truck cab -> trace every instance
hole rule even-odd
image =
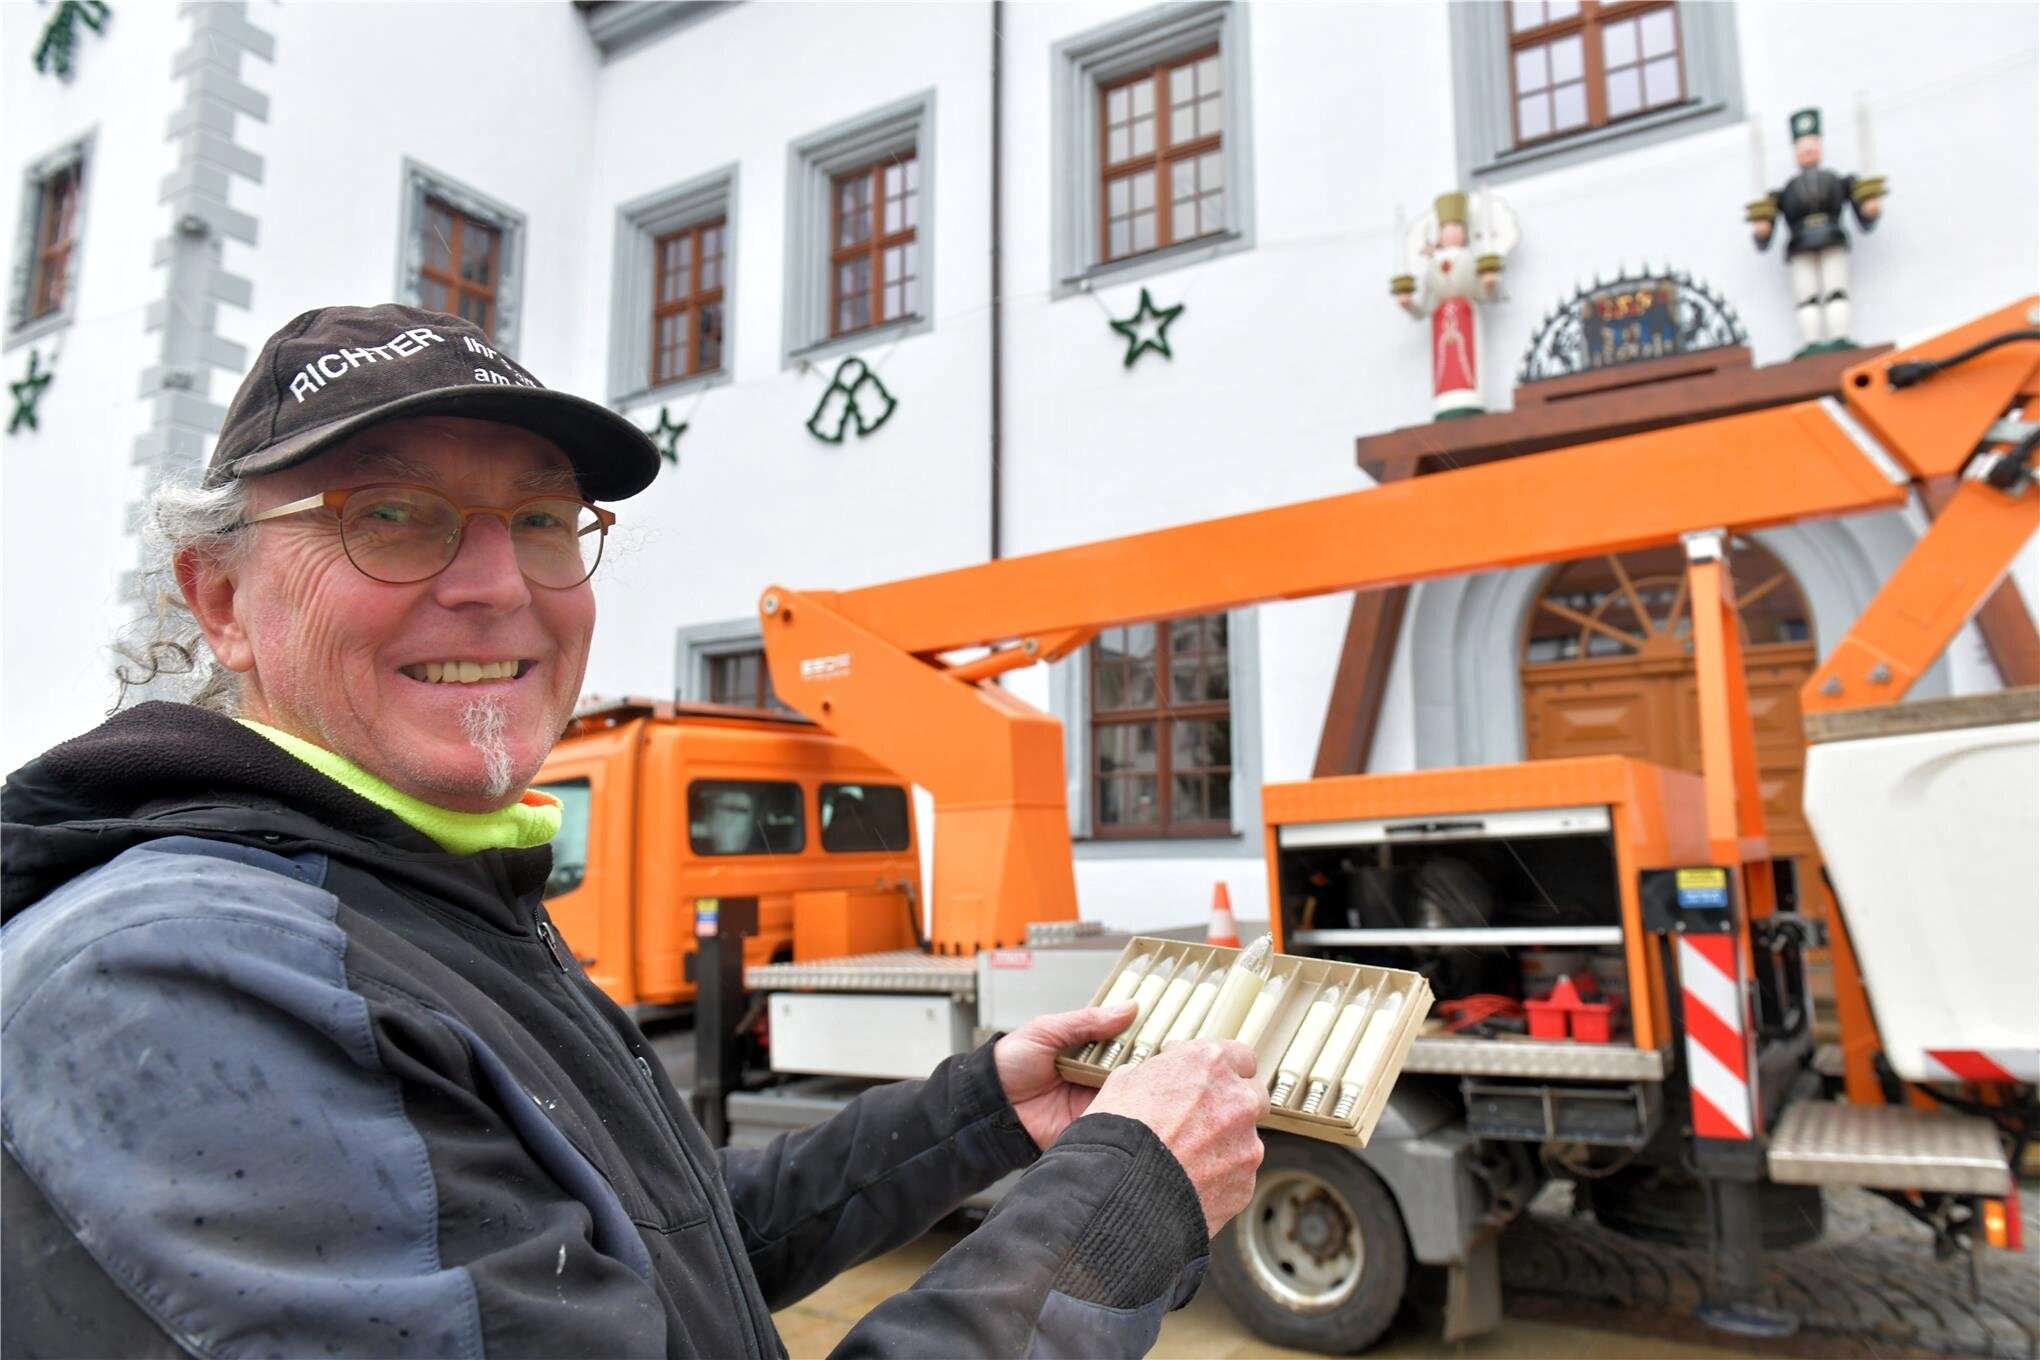
[[[911,790],[904,780],[802,717],[743,708],[627,699],[590,702],[577,711],[534,785],[561,800],[563,813],[545,903],[559,930],[591,978],[618,1004],[641,1011],[693,1002],[697,916],[723,898],[756,898],[759,932],[745,942],[747,965],[914,947],[919,925],[920,869]]]

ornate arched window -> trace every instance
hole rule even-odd
[[[1677,544],[1585,559],[1560,566],[1545,584],[1530,618],[1521,656],[1526,667],[1611,658],[1654,659],[1689,655],[1691,614],[1683,549]],[[1767,550],[1745,538],[1730,540],[1729,561],[1736,586],[1744,647],[1753,650],[1773,645],[1805,645],[1813,642],[1808,607],[1791,575]]]

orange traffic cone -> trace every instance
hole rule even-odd
[[[1211,917],[1206,940],[1207,945],[1237,948],[1241,946],[1226,884],[1221,880],[1214,885]]]

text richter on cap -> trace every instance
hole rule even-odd
[[[429,328],[415,328],[399,332],[382,345],[351,349],[343,347],[307,363],[291,380],[290,391],[299,404],[326,386],[330,380],[341,378],[364,363],[393,362],[427,351],[428,344],[444,344],[444,338]],[[540,383],[521,373],[505,375],[488,368],[475,367],[472,380],[480,383],[541,387]],[[495,360],[502,358],[494,350],[470,337],[462,337],[462,342],[470,352]]]

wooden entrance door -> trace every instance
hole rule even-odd
[[[1530,759],[1619,753],[1697,772],[1701,767],[1697,696],[1683,550],[1675,545],[1563,564],[1546,581],[1525,632],[1521,669]],[[1774,858],[1797,860],[1801,910],[1818,914],[1817,853],[1800,808],[1805,752],[1797,694],[1817,662],[1810,617],[1798,585],[1772,554],[1740,537],[1730,542],[1729,561],[1737,589],[1746,672],[1769,842]]]

